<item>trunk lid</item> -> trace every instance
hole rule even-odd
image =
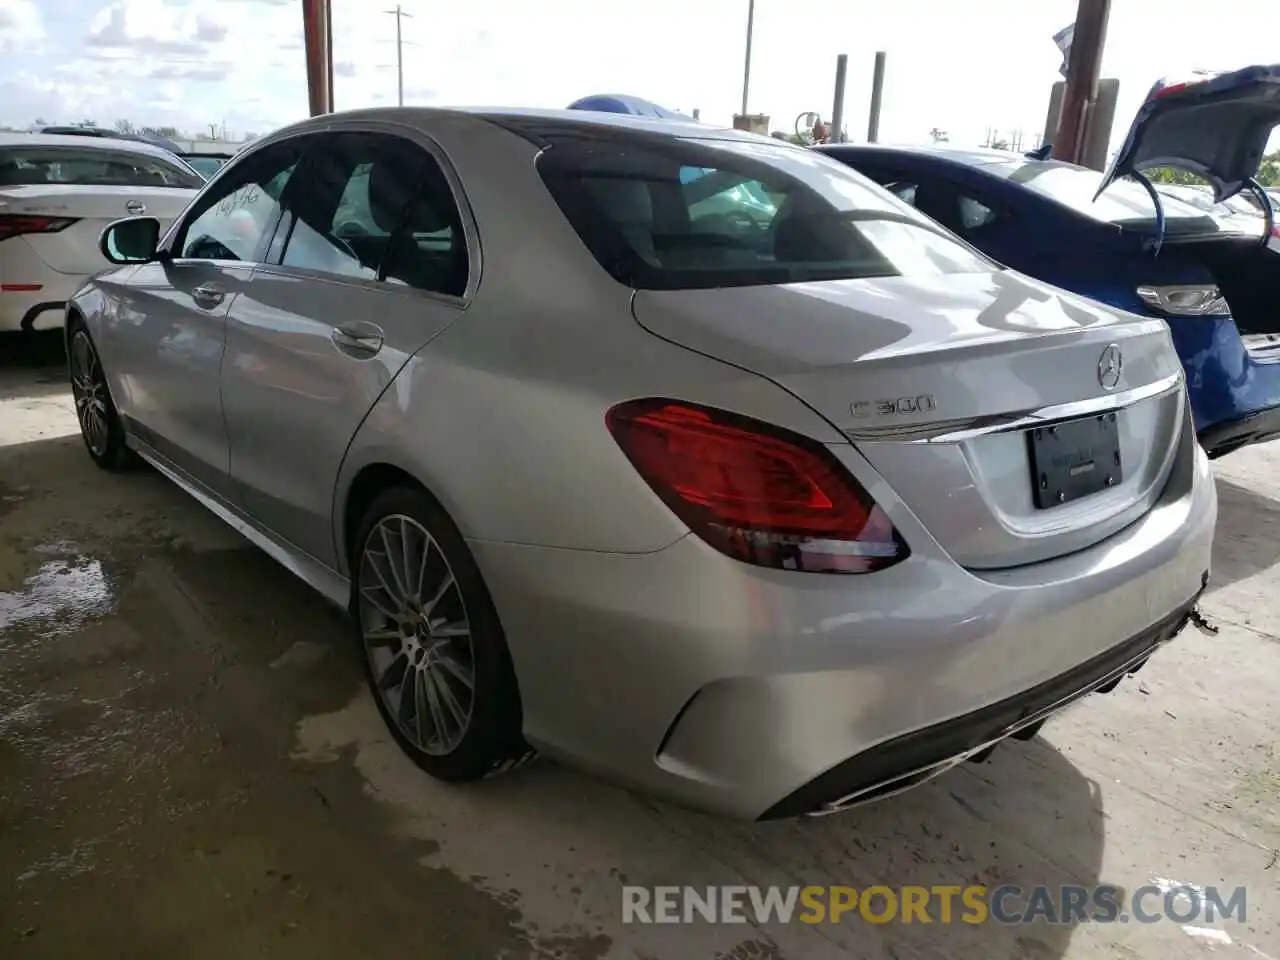
[[[42,215],[75,218],[77,222],[58,232],[21,235],[50,269],[60,273],[76,275],[90,275],[109,266],[98,249],[98,240],[103,229],[112,222],[129,216],[148,215],[159,218],[163,230],[181,213],[198,191],[186,188],[141,186],[89,186],[70,184],[41,184],[0,187],[0,214]]]
[[[1204,177],[1213,187],[1216,200],[1222,201],[1236,194],[1256,175],[1273,128],[1280,122],[1280,65],[1257,65],[1230,72],[1200,72],[1179,80],[1161,80],[1152,87],[1100,185],[1099,193],[1116,180],[1131,173],[1156,166],[1180,167]]]
[[[1126,315],[1003,270],[986,274],[952,275],[916,281],[905,277],[680,291],[638,290],[633,307],[638,322],[656,335],[764,375],[803,400],[847,435],[946,551],[960,564],[975,569],[1001,568],[1045,560],[1092,545],[1141,516],[1155,502],[1171,467],[1184,412],[1181,368],[1163,321]],[[1111,440],[1119,449],[1122,464],[1062,461],[1088,451],[1090,445],[1054,452],[1028,438],[1037,425],[1111,417]],[[1037,501],[1058,488],[1072,470],[1115,474],[1112,486],[1040,507]],[[1032,476],[1033,455],[1040,466],[1055,461],[1062,469],[1039,492]]]

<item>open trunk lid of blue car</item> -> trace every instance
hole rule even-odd
[[[1257,65],[1230,72],[1216,73],[1201,72],[1180,80],[1163,80],[1153,85],[1100,185],[1099,193],[1120,177],[1154,167],[1169,166],[1188,170],[1206,179],[1213,187],[1216,200],[1220,202],[1240,192],[1257,173],[1273,128],[1280,122],[1280,65]]]

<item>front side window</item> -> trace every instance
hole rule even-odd
[[[807,150],[768,143],[682,139],[635,142],[621,139],[609,142],[554,142],[539,158],[538,170],[563,213],[600,264],[621,282],[640,288],[673,289],[988,271],[994,266],[896,197],[836,161]]]
[[[131,186],[199,188],[203,181],[191,171],[181,165],[158,156],[121,149],[101,149],[64,146],[44,146],[36,145],[0,150],[0,186],[59,184],[103,186]]]
[[[263,247],[281,212],[281,200],[285,186],[297,167],[302,148],[296,143],[286,142],[273,145],[244,158],[221,182],[200,198],[177,237],[174,246],[175,256],[182,258],[253,262],[262,258]]]
[[[468,274],[467,257],[459,210],[440,164],[427,151],[406,140],[385,134],[341,133],[330,136],[313,154],[289,201],[292,223],[281,261],[283,265],[341,276],[382,281],[458,296],[465,290]]]

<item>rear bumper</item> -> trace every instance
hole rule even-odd
[[[1280,437],[1280,405],[1211,425],[1198,433],[1198,439],[1211,460],[1246,446]]]
[[[63,282],[55,276],[52,283],[44,283],[39,290],[25,291],[0,290],[0,332],[27,331],[45,329],[56,329],[63,326],[66,303],[80,285],[80,278],[65,278],[68,282]]]
[[[838,811],[890,796],[932,779],[1006,738],[1034,732],[1045,719],[1091,693],[1108,690],[1126,676],[1139,670],[1156,650],[1177,636],[1189,623],[1194,600],[1146,630],[1076,668],[1024,692],[971,713],[882,743],[849,759],[811,781],[765,812],[760,819],[773,819]]]
[[[519,680],[527,739],[541,751],[678,802],[746,819],[805,812],[865,789],[869,798],[897,791],[902,779],[953,761],[1122,675],[1176,633],[1208,574],[1217,500],[1206,457],[1187,432],[1191,455],[1181,457],[1163,497],[1141,520],[1087,550],[1031,566],[978,573],[964,570],[924,541],[912,542],[913,556],[899,566],[865,577],[824,576],[762,569],[731,561],[690,536],[654,554],[604,554],[477,541],[471,543],[505,628]]]

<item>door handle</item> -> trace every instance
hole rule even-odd
[[[356,329],[338,327],[331,332],[331,340],[339,348],[347,351],[370,355],[376,354],[381,348],[384,342],[384,337],[381,331],[371,327]]]
[[[191,292],[192,297],[199,305],[210,307],[218,305],[224,300],[226,293],[225,289],[218,283],[204,283],[194,288]]]

